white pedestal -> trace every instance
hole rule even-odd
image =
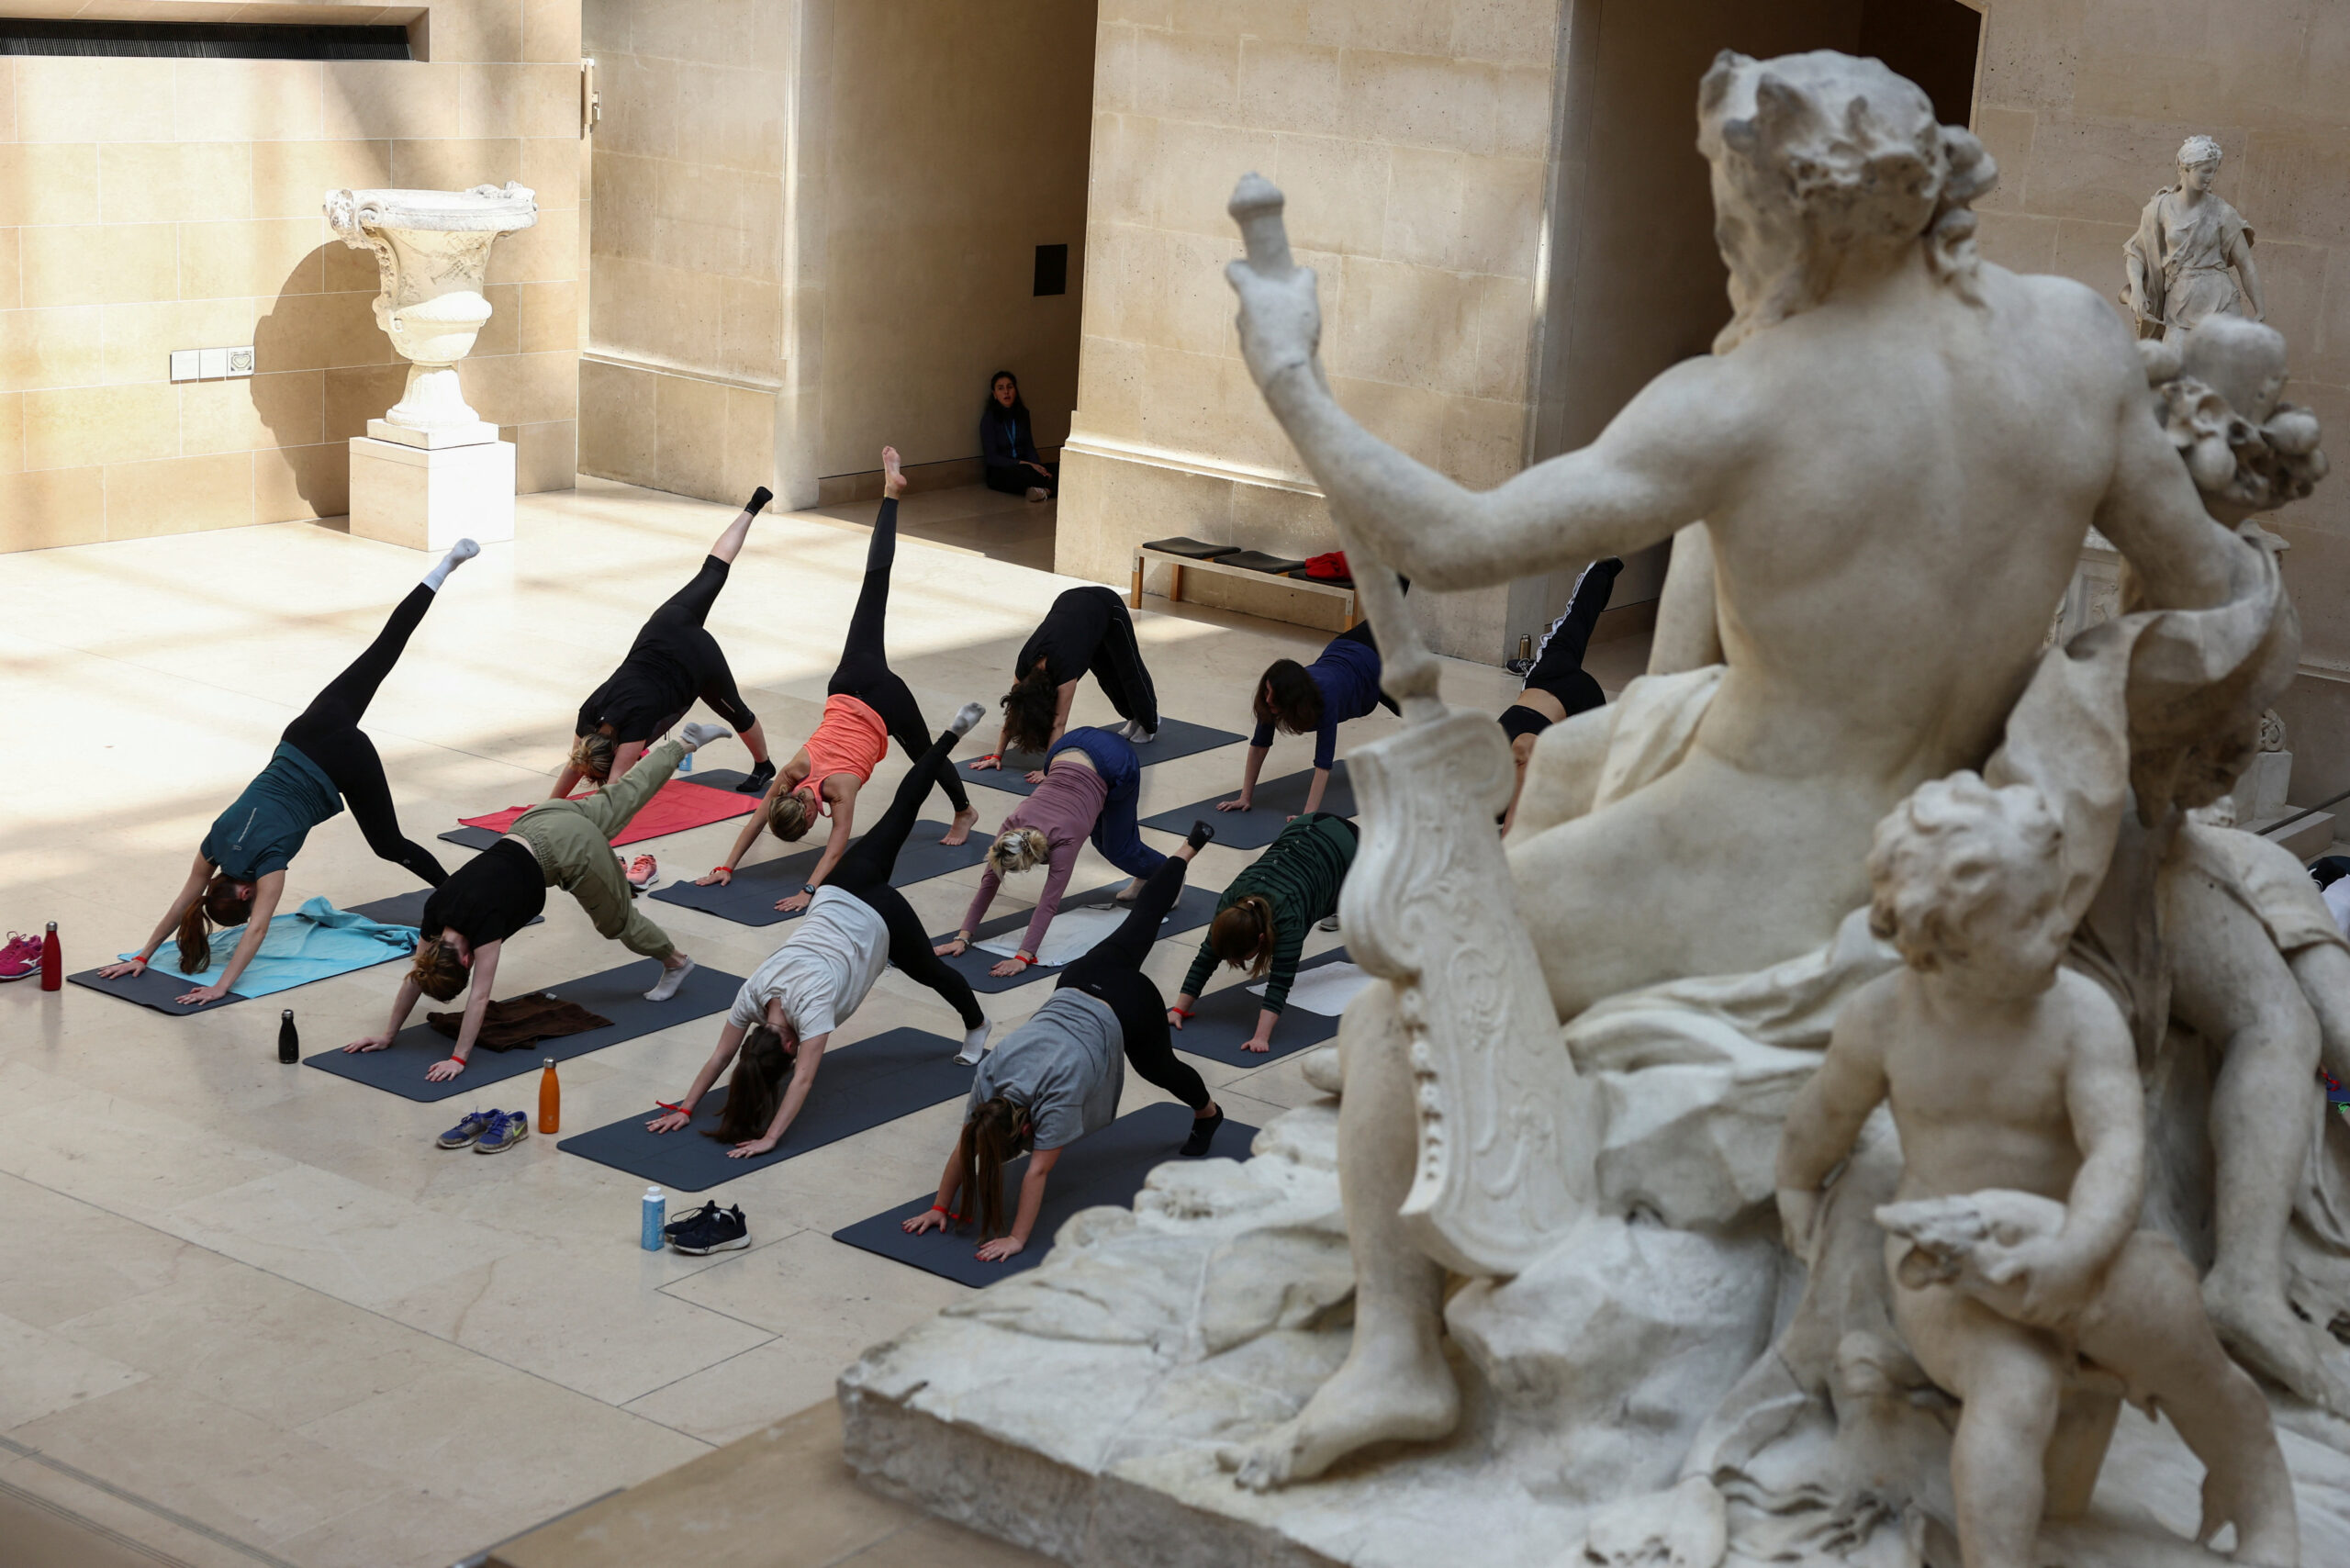
[[[436,449],[491,442],[498,440],[498,426],[478,420],[465,424],[426,430],[420,430],[394,424],[386,419],[369,419],[366,434],[373,439],[420,448]]]
[[[515,531],[516,446],[500,441],[431,449],[357,436],[350,440],[351,534],[428,552],[442,552],[464,536],[484,543],[512,539]]]

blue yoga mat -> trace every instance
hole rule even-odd
[[[191,976],[176,969],[176,949],[168,942],[140,975],[102,980],[95,969],[68,976],[72,983],[173,1015],[213,1013],[252,997],[264,996],[409,956],[419,936],[415,925],[430,889],[413,892],[339,910],[322,896],[307,901],[298,911],[274,917],[261,950],[229,994],[202,1006],[183,1006],[175,999],[199,984],[216,983],[243,935],[244,926],[216,933],[209,941],[216,962],[200,975]]]
[[[1216,808],[1218,801],[1237,797],[1238,782],[1237,777],[1231,789],[1200,801],[1141,819],[1140,826],[1179,834],[1187,834],[1195,819],[1207,821],[1216,827],[1216,843],[1227,848],[1248,850],[1267,848],[1294,816],[1301,813],[1314,776],[1312,768],[1269,781],[1260,780],[1252,796],[1252,809],[1244,812],[1219,812]],[[1337,761],[1319,810],[1351,819],[1357,812],[1345,759]]]
[[[1035,964],[1011,977],[997,977],[990,971],[1003,957],[974,946],[960,955],[942,959],[981,994],[1001,993],[1059,973],[1064,966]],[[1211,890],[1186,885],[1174,907],[1161,922],[1157,940],[1179,935],[1208,924],[1214,917],[1218,894]],[[1079,894],[1064,896],[1058,912],[1103,907],[1122,913],[1126,907],[1116,902],[1114,895],[1127,884],[1122,880]],[[982,921],[974,936],[985,940],[1024,928],[1032,917],[1033,910],[1024,908]],[[934,946],[952,940],[957,933],[952,929],[933,936]]]
[[[1067,1147],[1053,1170],[1036,1223],[1024,1249],[1002,1262],[981,1262],[974,1256],[979,1240],[974,1226],[954,1226],[916,1236],[905,1233],[901,1222],[925,1212],[934,1201],[934,1190],[834,1233],[834,1239],[967,1285],[981,1287],[1035,1267],[1046,1256],[1062,1224],[1080,1210],[1098,1206],[1129,1206],[1154,1168],[1174,1158],[1191,1131],[1192,1118],[1186,1105],[1164,1102],[1142,1107]],[[1257,1127],[1227,1120],[1217,1131],[1209,1156],[1248,1159]],[[1015,1213],[1027,1157],[1024,1155],[1003,1167],[1005,1215]]]
[[[1263,1000],[1249,990],[1254,981],[1243,981],[1203,995],[1196,1003],[1195,1015],[1169,1036],[1175,1050],[1240,1068],[1255,1069],[1337,1037],[1340,1016],[1317,1014],[1290,1002],[1274,1026],[1270,1051],[1260,1054],[1245,1050],[1245,1042],[1253,1035]],[[1346,948],[1340,947],[1303,962],[1299,974],[1331,964],[1350,961]]]

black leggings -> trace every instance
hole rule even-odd
[[[1120,1023],[1125,1057],[1138,1075],[1201,1114],[1211,1103],[1210,1093],[1197,1071],[1174,1055],[1163,994],[1140,969],[1158,934],[1162,921],[1179,900],[1189,863],[1180,857],[1170,857],[1151,874],[1119,928],[1066,968],[1055,989],[1075,988],[1108,1004]]]
[[[434,589],[420,582],[395,609],[378,637],[287,726],[281,736],[325,772],[342,797],[372,851],[379,857],[401,866],[436,888],[448,878],[435,856],[403,834],[379,755],[358,723],[381,683],[397,661],[410,634],[435,599]]]
[[[1108,596],[1112,608],[1101,639],[1091,659],[1089,670],[1121,717],[1139,723],[1147,730],[1157,731],[1160,719],[1154,683],[1142,658],[1128,609],[1115,589],[1103,587],[1091,590]]]
[[[931,749],[931,734],[911,689],[890,667],[884,648],[888,601],[896,540],[898,502],[893,498],[884,498],[871,535],[861,591],[848,627],[841,658],[827,688],[827,695],[847,695],[864,702],[880,717],[891,736],[910,757],[921,758]],[[970,809],[967,791],[950,759],[942,752],[934,775],[958,812]],[[917,762],[918,775],[925,765]]]
[[[826,884],[859,899],[881,917],[889,933],[889,962],[913,980],[934,990],[957,1012],[967,1028],[978,1028],[986,1022],[968,981],[936,956],[924,925],[901,893],[889,883],[896,860],[917,818],[937,772],[960,737],[943,731],[901,783],[889,811],[851,846],[835,867]]]
[[[1612,559],[1595,563],[1584,575],[1566,611],[1551,633],[1539,658],[1523,681],[1526,688],[1542,689],[1560,699],[1571,713],[1580,711],[1569,694],[1580,695],[1588,678],[1576,681],[1599,615],[1606,609],[1614,582],[1623,568],[1621,561]]]
[[[1058,464],[1044,465],[1047,472],[1042,475],[1024,465],[1011,466],[990,465],[985,469],[985,484],[990,490],[1023,497],[1030,487],[1042,487],[1057,497],[1058,491]]]
[[[693,579],[653,612],[637,642],[650,644],[694,672],[697,696],[739,734],[755,725],[756,716],[743,700],[722,649],[703,623],[730,575],[730,564],[710,554]],[[681,710],[656,728],[655,735],[674,727],[688,710]],[[620,739],[652,739],[648,736]]]

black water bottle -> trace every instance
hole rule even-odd
[[[298,1039],[292,1009],[283,1010],[278,1038],[278,1060],[284,1064],[293,1064],[298,1062]]]

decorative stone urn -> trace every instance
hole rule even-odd
[[[534,226],[537,215],[533,191],[512,181],[501,187],[486,184],[463,192],[393,189],[330,191],[324,203],[326,217],[345,244],[375,252],[382,283],[374,305],[375,319],[410,365],[403,396],[381,420],[370,420],[370,436],[429,449],[496,441],[498,433],[465,403],[455,365],[471,349],[492,310],[482,291],[490,249],[499,235]]]

